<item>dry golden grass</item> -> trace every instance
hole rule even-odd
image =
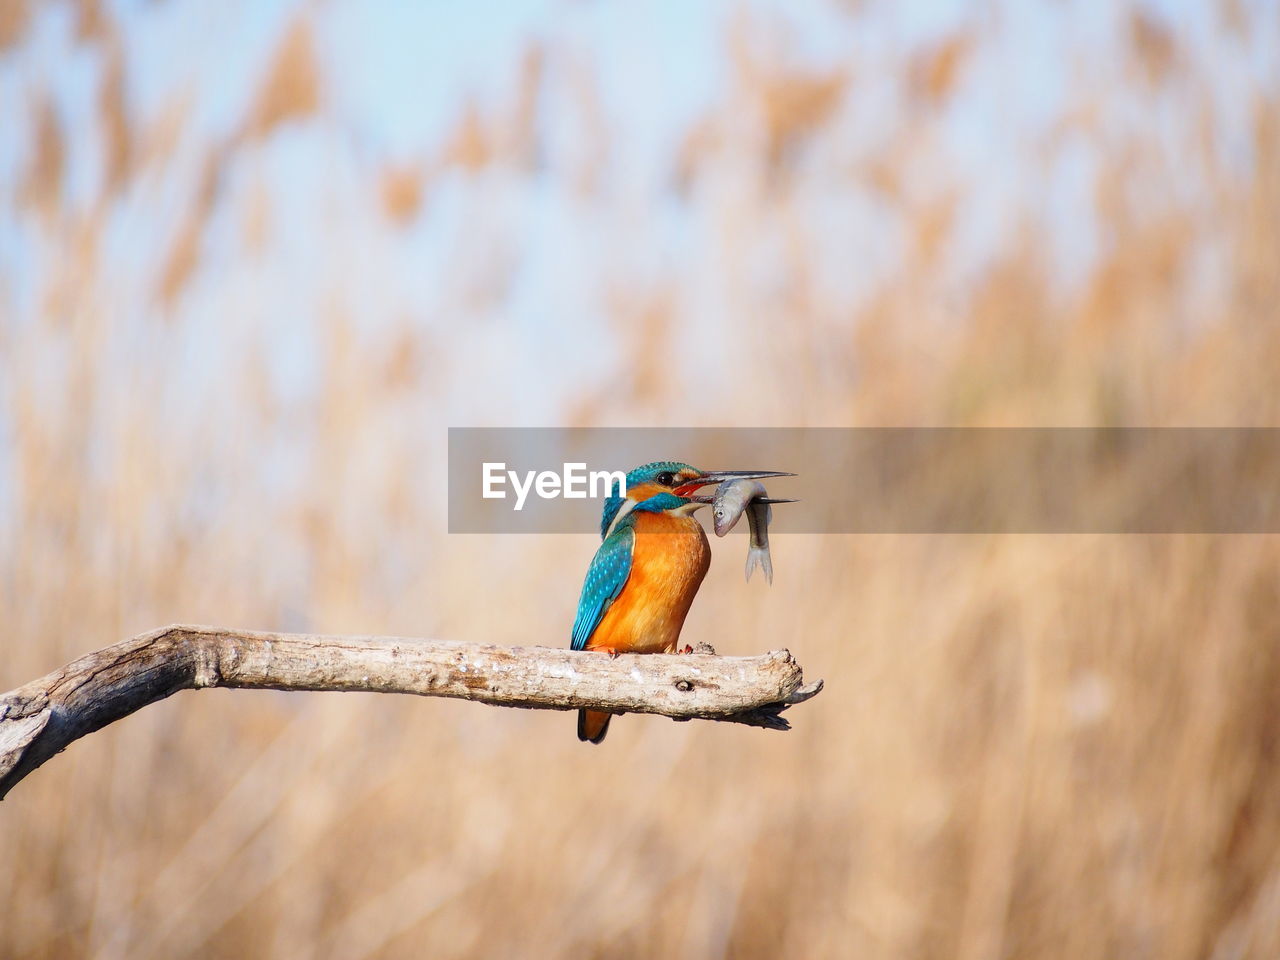
[[[1280,541],[1273,537],[776,537],[774,588],[744,589],[736,541],[723,542],[685,632],[731,653],[788,645],[827,686],[787,735],[624,717],[599,750],[575,741],[572,718],[396,698],[212,692],[175,697],[81,742],[19,786],[0,813],[0,956],[13,958],[625,956],[1092,957],[1272,957],[1280,955],[1280,784],[1276,692],[1280,687]],[[259,341],[216,359],[212,383],[188,382],[181,298],[196,271],[227,159],[286,122],[324,114],[323,65],[302,20],[290,28],[244,128],[252,137],[212,148],[169,251],[141,286],[158,291],[174,324],[124,330],[111,278],[98,277],[102,213],[87,223],[62,210],[58,184],[68,134],[41,100],[21,204],[50,218],[60,260],[42,289],[38,324],[0,324],[0,415],[8,414],[19,493],[0,572],[0,689],[32,678],[84,651],[171,620],[561,645],[595,537],[448,538],[443,525],[443,428],[495,390],[514,409],[523,394],[454,359],[493,334],[466,316],[406,316],[375,337],[339,303],[314,321],[322,390],[298,402],[278,397]],[[1225,169],[1210,151],[1183,155],[1204,170],[1206,206],[1136,205],[1133,184],[1167,178],[1166,158],[1141,128],[1120,139],[1096,127],[1103,90],[1079,90],[1061,125],[1098,143],[1105,163],[1096,208],[1110,241],[1080,291],[1055,293],[1032,210],[1008,251],[963,299],[943,289],[955,201],[918,195],[908,172],[929,147],[933,114],[906,115],[877,152],[845,167],[904,211],[912,240],[892,279],[851,316],[825,299],[811,266],[825,235],[806,231],[796,213],[806,142],[837,143],[843,74],[790,69],[726,41],[740,62],[731,100],[701,119],[671,166],[684,191],[706,189],[746,157],[755,173],[716,208],[738,353],[724,406],[697,416],[776,424],[1280,424],[1280,131],[1277,90],[1257,90],[1248,170]],[[688,370],[662,351],[693,319],[679,286],[641,291],[607,283],[605,308],[623,359],[568,399],[573,424],[687,423]],[[477,176],[495,158],[535,156],[534,96],[554,49],[526,55],[509,112],[463,106],[438,162]],[[174,130],[132,130],[119,92],[129,63],[111,59],[101,107],[111,195],[172,161]],[[902,75],[930,102],[953,96],[965,65],[982,56],[980,31],[901,58]],[[1157,90],[1181,69],[1176,37],[1144,14],[1130,20],[1135,73]],[[421,215],[420,169],[369,166],[369,195],[392,227]],[[1226,283],[1206,308],[1190,308],[1183,275],[1207,229],[1222,236]],[[752,238],[777,235],[783,281],[763,297],[752,283]],[[305,481],[286,495],[263,477],[262,459],[293,442]],[[606,137],[581,65],[560,63],[598,152]],[[246,236],[289,230],[257,196]],[[588,199],[604,187],[573,157],[562,175]],[[0,9],[0,49],[23,27],[24,3]],[[762,130],[733,123],[740,109],[763,119]],[[719,370],[726,358],[698,356],[692,369]]]
[[[7,49],[18,41],[24,34],[30,14],[26,0],[1,0],[0,5],[0,51]]]
[[[256,102],[251,109],[245,125],[244,133],[247,138],[259,138],[265,136],[281,124],[311,115],[318,109],[320,100],[319,73],[310,26],[305,19],[297,19],[282,40]]]

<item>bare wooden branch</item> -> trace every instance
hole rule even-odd
[[[800,666],[785,649],[753,657],[720,657],[713,654],[620,656],[537,647],[518,648],[398,638],[266,633],[174,624],[86,655],[50,674],[0,696],[0,799],[22,778],[73,741],[180,690],[217,687],[312,691],[361,691],[449,697],[502,706],[567,710],[588,708],[616,713],[653,713],[682,720],[702,718],[787,730],[782,711],[819,693],[822,681],[805,687]]]

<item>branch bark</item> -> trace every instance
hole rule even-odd
[[[652,713],[682,720],[701,718],[788,730],[782,711],[819,693],[822,682],[804,686],[801,667],[785,649],[753,657],[720,657],[713,654],[620,656],[537,647],[516,648],[415,639],[252,632],[200,626],[174,625],[141,635],[87,655],[50,674],[0,696],[0,799],[29,773],[77,739],[181,690],[218,687],[304,691],[360,691],[449,697],[502,706],[562,710],[588,708],[616,713]]]

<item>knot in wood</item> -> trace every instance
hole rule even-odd
[[[693,688],[693,684],[690,680],[682,679],[675,682],[676,689],[682,692],[690,692]]]

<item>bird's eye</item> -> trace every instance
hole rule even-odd
[[[674,483],[675,477],[673,473],[669,471],[663,471],[657,475],[656,480],[659,485],[664,486],[672,486]]]

